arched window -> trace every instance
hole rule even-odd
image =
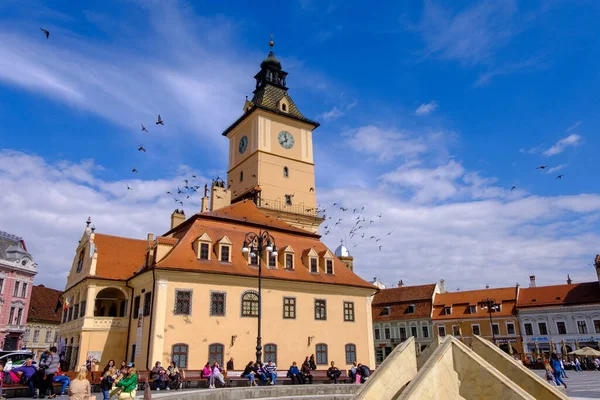
[[[356,346],[353,344],[346,344],[345,346],[346,364],[351,364],[357,360],[356,355]]]
[[[82,249],[79,255],[76,272],[81,272],[83,266],[84,256],[84,249]]]
[[[224,348],[224,344],[214,343],[209,345],[209,353],[208,362],[212,365],[215,361],[219,363],[220,366],[223,366]]]
[[[327,365],[328,363],[327,344],[321,343],[320,343],[316,345],[316,363],[319,365]]]
[[[175,363],[178,368],[187,368],[188,360],[188,353],[189,347],[187,344],[180,343],[172,345],[172,355],[171,360]]]
[[[253,291],[247,291],[242,296],[242,317],[258,317],[258,293]]]
[[[264,362],[267,363],[271,361],[276,364],[277,364],[277,345],[275,344],[269,343],[271,344],[266,344],[264,347]]]
[[[283,168],[283,174],[284,178],[288,178],[289,176],[289,170],[287,166]]]
[[[285,103],[282,103],[281,106],[282,111],[285,111],[283,112],[287,111],[287,107]]]

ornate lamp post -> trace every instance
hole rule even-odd
[[[490,326],[492,333],[492,341],[495,345],[496,344],[496,340],[494,331],[493,326],[492,312],[498,311],[499,309],[499,304],[497,304],[494,298],[487,298],[480,301],[479,304],[482,309],[487,309],[487,310],[489,314],[490,322]]]
[[[257,257],[259,273],[258,278],[258,326],[256,352],[256,362],[261,362],[262,358],[261,332],[262,302],[262,293],[261,289],[262,273],[262,265],[261,261],[262,255],[265,250],[269,253],[269,257],[277,257],[277,252],[274,239],[267,231],[260,230],[258,234],[250,232],[245,235],[242,251],[245,254],[249,253],[250,257]]]

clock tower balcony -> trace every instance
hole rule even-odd
[[[256,200],[256,205],[266,213],[273,216],[278,217],[278,219],[296,227],[306,230],[310,232],[317,233],[319,226],[325,219],[324,215],[318,211],[316,207],[306,206],[302,204],[289,205],[284,202],[285,201],[265,199],[259,196]]]

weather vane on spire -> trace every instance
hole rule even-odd
[[[273,45],[274,47],[273,34],[270,34],[270,43],[269,41],[270,50],[272,50]]]

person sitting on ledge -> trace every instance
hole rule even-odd
[[[256,382],[255,381],[254,362],[250,361],[245,368],[241,376],[250,380],[249,381],[250,386],[258,386]]]
[[[302,374],[300,372],[297,366],[297,363],[294,361],[290,367],[288,371],[287,376],[289,378],[291,378],[292,384],[293,385],[298,383],[303,384],[304,382],[304,378]]]
[[[207,379],[209,383],[209,388],[210,386],[211,379],[212,373],[212,369],[210,365],[210,362],[207,362],[204,367],[201,373],[202,378]]]
[[[304,379],[304,383],[307,383],[312,384],[313,382],[313,377],[311,371],[310,365],[308,361],[306,361],[302,364],[301,371]]]
[[[332,380],[336,385],[341,373],[341,372],[335,365],[334,361],[331,361],[331,367],[327,370],[327,375],[331,381]]]
[[[276,366],[271,359],[264,368],[265,369],[266,375],[270,381],[269,384],[272,385],[276,385],[277,374],[276,367]]]
[[[258,384],[262,386],[268,382],[268,379],[267,374],[264,368],[264,365],[260,362],[258,362],[254,364],[254,370],[256,378],[260,380],[259,381]]]
[[[352,364],[352,366],[348,372],[348,376],[349,376],[351,382],[354,382],[356,378],[357,368],[357,363],[355,360]]]
[[[166,390],[170,390],[168,383],[169,381],[166,370],[162,366],[160,361],[157,361],[154,368],[151,371],[151,380],[156,382],[156,389],[158,392],[161,388],[163,382],[165,382]]]

